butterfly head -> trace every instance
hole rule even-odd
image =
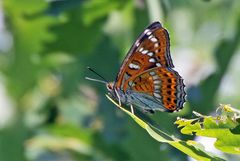
[[[110,82],[106,83],[107,90],[110,92],[113,91],[113,87],[114,83],[113,82]]]
[[[116,96],[114,88],[114,82],[108,82],[107,84],[106,82],[106,87],[108,91],[110,96],[113,97],[115,97]]]

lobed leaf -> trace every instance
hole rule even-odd
[[[235,116],[237,116],[240,114],[235,110],[230,110],[228,109],[233,109],[226,105],[224,105],[224,106],[220,108],[224,108],[220,115],[215,117],[211,116],[199,116],[203,118],[189,119],[191,120],[185,119],[179,119],[175,122],[181,130],[182,133],[190,135],[194,134],[198,136],[202,136],[216,138],[215,147],[220,150],[227,153],[236,154],[240,154],[240,126],[238,121],[237,123]],[[203,119],[203,121],[200,120]]]

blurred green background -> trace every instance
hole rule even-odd
[[[235,0],[130,0],[15,0],[1,0],[0,5],[0,161],[140,161],[184,161],[190,158],[166,144],[160,144],[154,140],[132,120],[117,108],[105,97],[106,90],[104,85],[84,80],[85,76],[96,77],[92,73],[86,70],[86,66],[90,66],[95,69],[108,80],[115,80],[121,62],[132,44],[140,33],[153,21],[160,21],[170,34],[172,58],[176,69],[183,77],[187,87],[188,101],[181,112],[172,114],[159,112],[149,117],[159,124],[162,130],[183,139],[190,139],[181,135],[173,123],[177,116],[192,117],[191,111],[194,110],[206,114],[214,112],[219,103],[231,104],[234,108],[239,108],[240,101],[239,97],[240,83],[239,79],[240,71],[239,65],[240,61],[240,1]],[[238,156],[221,154],[231,160],[240,160]],[[203,144],[211,142],[203,139]]]

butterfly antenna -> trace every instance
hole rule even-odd
[[[95,74],[101,78],[102,80],[95,79],[93,78],[85,77],[85,79],[97,82],[104,83],[105,84],[109,82],[104,78],[104,77],[99,74],[94,70],[90,67],[87,67],[87,69],[88,69]]]
[[[98,82],[106,84],[107,82],[100,80],[87,77],[84,78],[91,81],[93,81]]]

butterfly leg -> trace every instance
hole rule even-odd
[[[119,104],[120,107],[121,105],[121,100],[119,95],[116,89],[115,88],[115,92],[117,96]]]
[[[131,110],[131,113],[134,114],[134,111],[132,103],[130,106]]]

